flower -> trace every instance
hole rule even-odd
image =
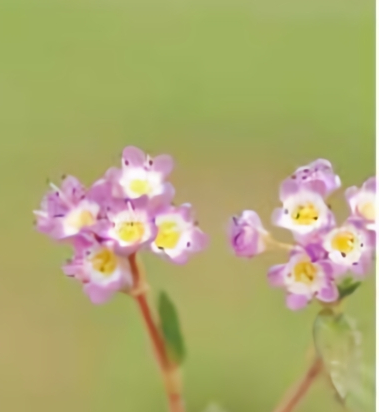
[[[153,158],[134,146],[129,146],[124,149],[122,159],[122,170],[112,168],[107,172],[106,177],[113,181],[113,195],[117,197],[133,199],[146,195],[150,198],[164,194],[168,195],[172,201],[175,191],[171,183],[164,181],[171,172],[173,168],[173,161],[170,155],[160,155]]]
[[[236,255],[242,257],[252,257],[265,251],[267,246],[265,240],[269,234],[263,227],[261,220],[255,211],[246,210],[239,216],[234,216],[231,220],[229,230],[229,241]]]
[[[93,304],[102,304],[108,301],[116,292],[121,291],[127,292],[133,287],[133,280],[128,260],[115,254],[113,250],[105,243],[101,243],[91,236],[80,236],[73,241],[75,250],[74,257],[62,268],[65,274],[75,278],[83,284],[83,289]]]
[[[335,174],[333,170],[332,165],[328,160],[322,159],[318,159],[305,166],[299,167],[289,179],[291,179],[300,185],[305,184],[312,182],[317,182],[322,184],[323,188],[319,193],[324,196],[328,196],[337,189],[341,187],[341,180],[339,176]]]
[[[109,205],[106,214],[107,219],[101,222],[93,229],[95,233],[103,239],[113,241],[114,246],[117,253],[127,256],[135,252],[153,240],[158,232],[154,222],[154,216],[150,207],[149,199],[146,195],[135,199],[114,199]]]
[[[287,291],[287,306],[294,311],[303,308],[314,298],[324,302],[333,302],[337,300],[339,295],[337,287],[334,281],[335,272],[339,269],[332,262],[327,259],[318,259],[312,256],[312,251],[305,249],[294,251],[288,262],[289,263],[272,266],[268,272],[268,279],[270,284],[275,287],[281,287]]]
[[[190,255],[196,252],[203,250],[206,246],[208,242],[207,236],[202,232],[194,221],[192,215],[192,206],[187,203],[178,207],[172,206],[168,206],[158,211],[155,220],[158,231],[156,238],[151,244],[151,250],[155,253],[165,256],[175,263],[180,264],[186,263]]]
[[[62,239],[69,238],[78,234],[83,228],[92,226],[96,223],[101,211],[101,206],[97,200],[97,196],[105,189],[99,187],[92,191],[91,189],[87,191],[83,185],[74,176],[68,176],[62,181],[61,188],[59,188],[53,184],[50,184],[52,189],[43,199],[41,205],[41,209],[33,212],[37,219],[37,229],[42,232],[47,234],[55,239]]]
[[[370,232],[366,230],[361,221],[350,219],[340,227],[332,230],[325,236],[323,245],[329,256],[330,260],[342,266],[346,267],[354,273],[361,276],[365,274],[369,271],[375,246],[375,232]]]
[[[325,203],[323,197],[320,192],[323,188],[323,184],[319,182],[311,182],[299,184],[297,181],[285,180],[281,186],[280,191],[280,198],[284,207],[275,209],[272,216],[273,224],[290,230],[300,235],[306,235],[322,229],[333,224],[334,219],[332,214],[328,207]]]
[[[352,217],[355,217],[361,219],[366,223],[366,227],[370,230],[375,230],[376,210],[376,177],[371,177],[363,183],[361,189],[355,186],[348,188],[345,192],[345,196],[349,205],[351,211]]]

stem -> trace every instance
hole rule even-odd
[[[165,383],[166,393],[168,400],[170,412],[185,412],[181,392],[181,381],[177,365],[173,364],[169,359],[164,341],[160,331],[155,322],[146,297],[146,288],[141,288],[141,276],[140,269],[137,262],[135,253],[129,256],[132,275],[135,282],[135,289],[140,292],[134,295],[136,301],[141,313],[150,339]]]
[[[289,244],[281,242],[280,242],[275,239],[274,239],[270,234],[265,237],[266,244],[273,249],[280,249],[288,251],[292,251],[295,247],[294,245]]]
[[[273,412],[292,412],[297,405],[300,401],[306,394],[309,389],[321,371],[323,366],[322,362],[320,358],[316,358],[313,363],[310,367],[305,375],[295,387],[291,389],[288,394],[280,404]]]

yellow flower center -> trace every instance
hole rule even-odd
[[[164,222],[158,225],[158,234],[155,240],[155,244],[156,244],[158,248],[171,249],[175,248],[180,238],[180,231],[178,226],[176,222],[172,222],[168,221],[169,222]]]
[[[106,277],[111,275],[115,270],[117,266],[117,259],[114,253],[108,249],[104,249],[98,253],[92,258],[90,259],[93,269],[97,271],[102,273]]]
[[[142,222],[135,222],[131,221],[129,222],[124,222],[118,225],[117,232],[117,234],[122,241],[129,243],[135,243],[140,242],[145,232],[145,228]]]
[[[355,238],[354,234],[348,231],[343,231],[345,232],[340,232],[335,235],[332,240],[331,245],[332,243],[332,248],[342,253],[346,254],[351,252],[354,248]]]
[[[300,225],[310,225],[317,221],[319,217],[319,213],[318,211],[313,204],[309,203],[310,204],[302,205],[298,206],[292,213],[291,216],[294,222]]]
[[[68,216],[67,221],[68,225],[78,230],[82,229],[81,228],[93,225],[95,222],[95,218],[92,213],[86,210],[85,210],[78,212],[74,212],[70,215]]]
[[[316,276],[317,270],[315,266],[311,262],[307,261],[303,262],[300,262],[295,265],[293,269],[293,275],[296,281],[299,282],[310,285],[314,280]]]
[[[366,202],[368,203],[360,204],[358,206],[358,211],[361,216],[368,220],[374,221],[376,216],[375,206],[374,202]]]
[[[140,196],[148,194],[151,192],[152,188],[150,184],[147,180],[136,179],[136,180],[131,181],[130,186],[130,190]]]

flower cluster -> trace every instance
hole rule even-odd
[[[72,176],[64,177],[60,188],[51,183],[51,189],[43,198],[40,210],[35,211],[37,229],[58,241],[70,243],[74,249],[74,257],[63,266],[64,274],[74,277],[82,283],[85,292],[93,303],[100,304],[105,302],[119,291],[127,292],[132,290],[135,282],[131,268],[130,257],[142,249],[148,249],[178,264],[185,264],[192,253],[200,251],[206,246],[207,238],[194,221],[191,204],[184,204],[177,207],[172,204],[175,191],[172,185],[166,181],[173,168],[173,159],[167,155],[160,155],[154,158],[135,147],[129,146],[124,149],[122,157],[122,168],[110,168],[104,176],[87,189],[79,180]]]
[[[289,258],[287,263],[271,267],[268,272],[268,280],[271,285],[285,289],[287,293],[287,306],[294,310],[303,308],[314,298],[322,302],[335,302],[341,298],[339,288],[342,282],[353,277],[355,281],[360,281],[369,271],[374,256],[376,239],[375,224],[376,177],[369,178],[361,187],[351,187],[346,190],[345,194],[350,210],[350,215],[342,225],[337,226],[335,218],[326,201],[327,197],[341,186],[341,180],[334,172],[330,161],[319,159],[298,169],[281,183],[279,196],[282,206],[274,210],[272,217],[273,224],[291,231],[297,244],[289,246]],[[264,228],[256,211],[245,210],[240,216],[233,217],[230,224],[229,240],[237,256],[252,257],[264,252],[270,246],[278,244]]]

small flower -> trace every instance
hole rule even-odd
[[[355,186],[351,187],[346,190],[345,195],[351,211],[352,216],[362,219],[366,224],[367,229],[371,230],[375,230],[376,210],[376,177],[371,177],[363,184],[361,188]]]
[[[171,201],[175,193],[173,186],[165,180],[171,172],[173,168],[173,161],[170,155],[160,155],[154,158],[151,157],[139,149],[133,146],[128,146],[123,150],[122,166],[122,170],[114,168],[110,169],[107,173],[107,178],[112,180],[114,184],[113,195],[118,197],[134,199],[147,194],[149,198],[164,194],[168,195]]]
[[[107,219],[94,228],[95,233],[104,239],[113,241],[117,253],[127,256],[141,248],[153,240],[158,232],[154,222],[154,216],[150,208],[149,198],[146,196],[142,196],[136,199],[130,199],[124,200],[115,198],[108,208],[106,215]]]
[[[236,255],[242,257],[252,257],[264,252],[267,245],[265,240],[269,234],[263,227],[262,223],[257,213],[249,210],[246,210],[242,212],[241,216],[236,216],[231,219],[229,231],[229,241]]]
[[[271,285],[276,287],[280,287],[287,290],[287,306],[294,311],[304,307],[314,298],[324,302],[335,302],[338,298],[338,290],[333,279],[335,272],[337,269],[335,265],[327,259],[317,260],[312,259],[311,255],[305,248],[304,250],[293,253],[288,263],[274,266],[269,269],[268,275],[268,279]]]
[[[77,235],[83,228],[93,226],[96,222],[101,210],[101,207],[91,190],[87,191],[81,183],[74,177],[68,176],[62,181],[61,188],[51,184],[52,189],[43,199],[41,206],[41,210],[33,211],[37,218],[37,226],[38,230],[51,236],[56,239],[62,239],[71,237]]]
[[[328,252],[330,260],[349,269],[354,273],[358,275],[365,275],[369,270],[372,262],[372,258],[375,246],[375,232],[366,231],[360,220],[348,220],[345,224],[338,228],[331,230],[325,237],[323,245],[326,251]]]
[[[305,166],[299,167],[289,179],[291,179],[299,184],[314,182],[318,182],[323,184],[324,188],[320,190],[320,194],[324,196],[328,196],[337,189],[341,187],[341,180],[339,176],[335,174],[333,170],[332,165],[328,160],[322,159],[317,159],[317,160]]]
[[[94,304],[103,304],[113,297],[114,294],[119,291],[127,292],[133,287],[133,281],[128,260],[115,254],[113,250],[106,244],[99,243],[95,239],[88,236],[80,236],[74,240],[75,252],[73,259],[63,266],[63,270],[66,275],[74,277],[83,284],[83,290]]]
[[[186,263],[190,255],[204,249],[208,242],[207,236],[201,231],[195,223],[192,216],[192,206],[189,204],[184,204],[178,207],[169,206],[162,209],[156,214],[155,223],[158,229],[157,236],[150,246],[153,252],[166,256],[175,263],[180,264]]]
[[[311,182],[300,184],[294,181],[287,180],[282,183],[280,194],[280,199],[283,204],[282,208],[275,209],[272,218],[273,224],[290,230],[299,235],[308,235],[313,232],[320,230],[332,224],[334,220],[331,212],[325,203],[320,191],[322,187],[322,183],[318,182]]]

